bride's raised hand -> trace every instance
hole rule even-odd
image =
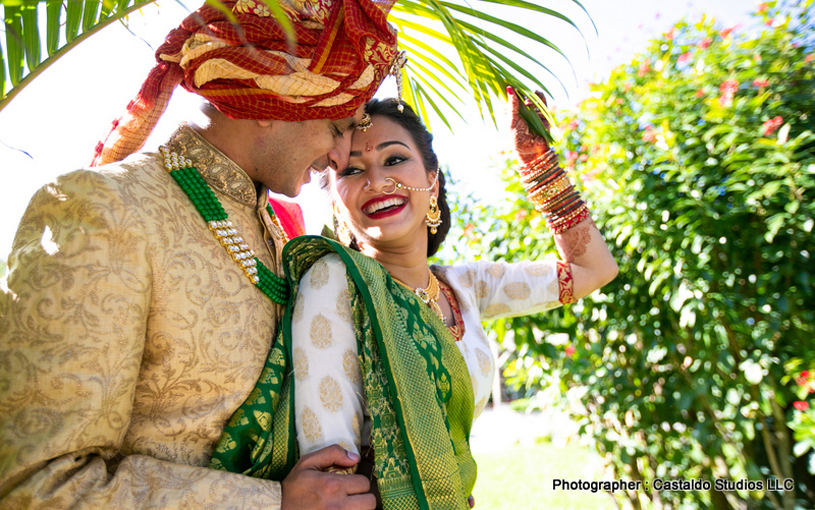
[[[528,163],[548,151],[550,147],[545,138],[537,134],[532,132],[526,122],[522,117],[520,112],[521,100],[511,87],[507,87],[507,92],[509,97],[512,110],[511,123],[511,127],[514,137],[515,147],[519,157],[523,163]],[[532,108],[548,131],[550,126],[543,113],[533,106],[528,98],[524,105]],[[545,105],[546,100],[542,92],[536,90],[536,94]]]

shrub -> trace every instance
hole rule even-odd
[[[812,40],[812,1],[779,8],[772,2],[759,6],[760,34],[715,28],[712,22],[680,23],[636,60],[613,71],[606,83],[596,85],[575,116],[560,116],[562,161],[580,178],[582,191],[621,268],[617,280],[570,309],[490,324],[499,341],[513,340],[518,349],[505,371],[508,378],[533,389],[558,387],[561,403],[578,394],[580,406],[574,407],[582,435],[593,441],[617,477],[651,482],[655,479],[752,480],[756,481],[795,480],[795,491],[646,491],[616,495],[635,508],[812,508],[815,503],[815,401],[811,393],[815,387],[815,290],[813,225],[815,216],[815,87]],[[487,208],[459,198],[454,208],[467,245],[458,247],[458,254],[517,260],[544,256],[554,245],[511,172],[505,172],[513,203]],[[570,340],[554,345],[546,340],[564,332]]]

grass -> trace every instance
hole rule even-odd
[[[602,480],[596,455],[590,449],[569,443],[563,449],[545,441],[529,445],[515,444],[507,449],[495,452],[475,452],[474,456],[478,466],[478,479],[473,493],[476,501],[476,509],[487,510],[537,510],[550,509],[587,510],[615,510],[617,507],[609,495],[601,492],[596,493],[575,491],[552,490],[552,481],[556,478],[571,480]]]

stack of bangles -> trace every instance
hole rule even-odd
[[[543,214],[549,228],[554,234],[560,234],[589,218],[590,214],[588,208],[568,178],[564,170],[560,169],[557,154],[553,149],[549,150],[532,161],[522,166],[519,171],[521,182],[530,200],[534,204],[536,209]]]

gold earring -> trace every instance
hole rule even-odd
[[[436,197],[431,195],[430,198],[429,208],[426,217],[426,222],[430,230],[431,234],[437,234],[437,229],[442,223],[441,214]]]

